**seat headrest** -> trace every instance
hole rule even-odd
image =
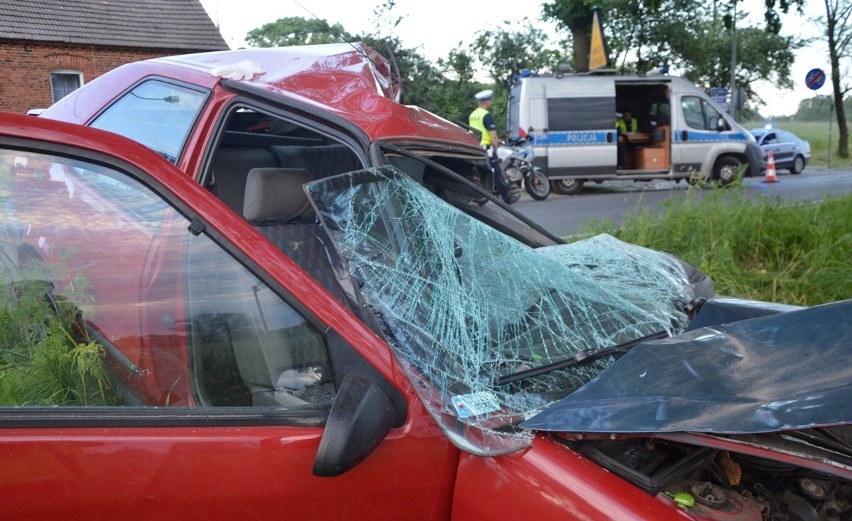
[[[314,213],[307,196],[302,188],[304,184],[314,180],[308,170],[288,168],[253,168],[248,173],[244,198],[243,215],[246,220],[254,225],[272,221],[278,221],[286,223],[313,220]]]

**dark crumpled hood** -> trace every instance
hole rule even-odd
[[[700,432],[727,434],[759,433],[852,423],[852,300],[835,303],[712,327],[706,327],[672,338],[644,343],[634,348],[596,378],[566,398],[521,424],[525,428],[543,431],[622,433]]]

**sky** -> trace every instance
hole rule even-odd
[[[484,3],[461,0],[397,0],[393,13],[403,19],[396,29],[404,46],[417,48],[431,62],[447,56],[452,49],[469,44],[477,30],[502,27],[504,20],[521,21],[525,16],[536,26],[556,38],[552,25],[538,21],[543,1],[492,0]],[[283,17],[321,18],[332,24],[338,23],[351,33],[365,33],[374,30],[374,10],[385,1],[378,0],[200,0],[232,50],[245,46],[244,36],[251,30]],[[805,76],[810,69],[820,68],[830,76],[826,47],[817,43],[797,52],[792,74],[795,87],[792,91],[777,89],[766,81],[757,87],[766,104],[759,112],[767,116],[793,115],[802,99],[832,93],[828,83],[816,92],[805,87]],[[795,30],[800,37],[819,37],[819,28],[808,19],[820,13],[821,2],[817,0],[806,0],[805,16],[789,15],[782,18],[783,25],[782,34],[791,34]],[[762,20],[763,0],[742,0],[741,9],[751,12],[754,20]]]

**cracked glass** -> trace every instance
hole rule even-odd
[[[395,354],[435,420],[458,447],[478,455],[497,455],[529,446],[533,433],[516,425],[579,388],[611,364],[619,353],[608,348],[631,345],[640,339],[670,336],[683,331],[688,320],[682,309],[693,297],[682,263],[672,256],[635,246],[604,235],[571,244],[532,249],[445,203],[393,166],[345,174],[305,185],[319,216],[364,297],[364,301],[378,319]]]

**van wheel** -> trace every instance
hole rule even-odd
[[[551,187],[554,192],[561,195],[576,195],[582,191],[584,180],[572,179],[561,179],[557,180],[551,181]]]
[[[739,176],[739,174],[741,163],[736,157],[726,156],[718,159],[714,167],[714,173],[713,178],[720,186],[726,186],[736,181]]]

